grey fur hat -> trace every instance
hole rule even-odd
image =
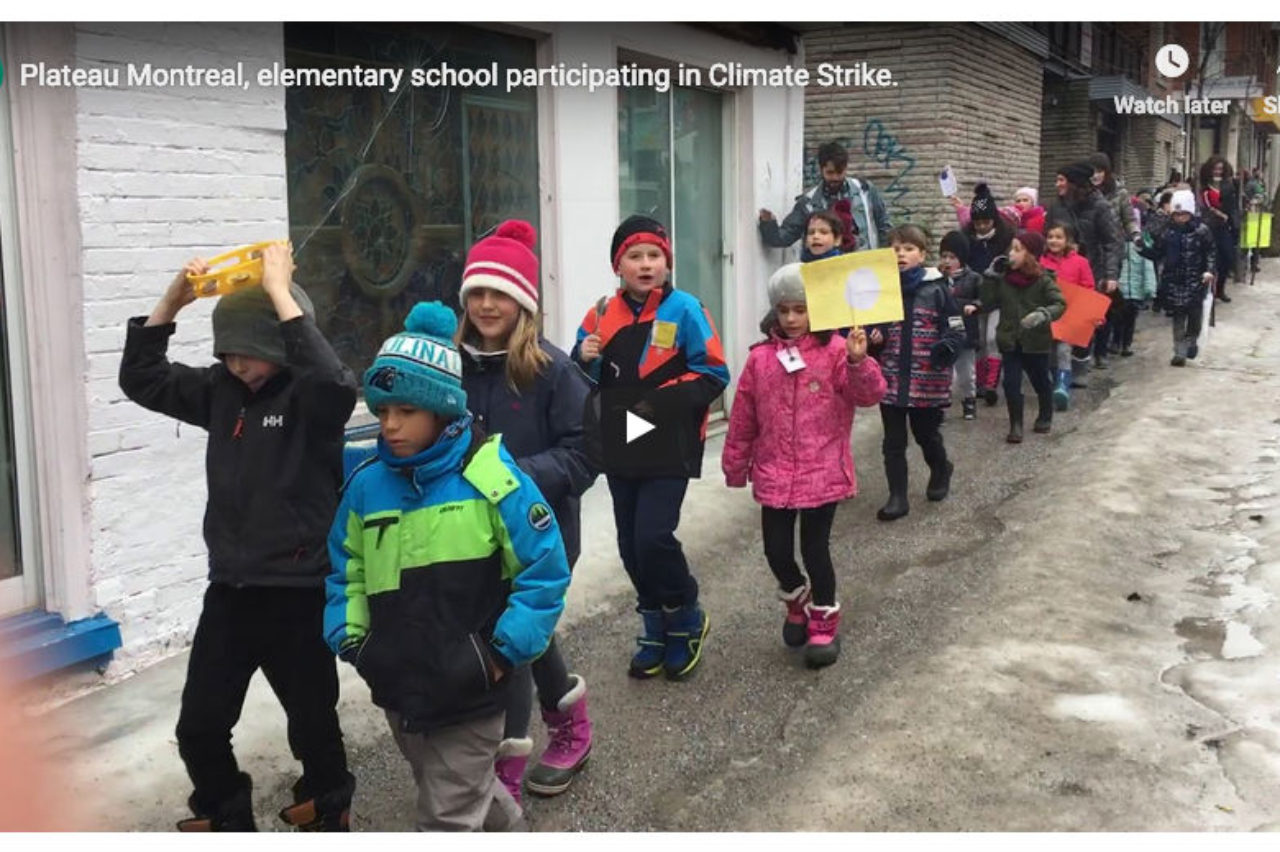
[[[773,273],[768,284],[767,290],[770,306],[776,308],[778,304],[784,301],[793,302],[805,302],[806,298],[801,270],[802,264],[797,262],[788,264],[781,267]]]
[[[212,314],[212,321],[215,357],[220,358],[227,354],[238,354],[250,356],[281,365],[287,363],[284,338],[280,330],[278,316],[270,297],[260,285],[236,291],[220,298]],[[314,305],[301,287],[292,282],[289,289],[305,316],[315,321]]]

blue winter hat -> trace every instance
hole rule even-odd
[[[376,415],[380,406],[391,404],[406,404],[442,415],[455,417],[465,414],[467,398],[461,384],[462,362],[453,342],[458,320],[450,309],[438,301],[417,303],[405,319],[405,331],[387,338],[373,363],[364,373],[363,380],[366,403],[370,411]]]

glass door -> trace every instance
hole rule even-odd
[[[652,216],[668,227],[674,258],[672,279],[677,287],[698,297],[723,335],[727,264],[726,175],[730,161],[725,137],[727,97],[718,91],[677,87],[666,93],[646,88],[619,88],[619,150],[620,218],[636,213]],[[714,410],[722,408],[718,400]]]
[[[41,604],[40,570],[34,559],[36,537],[34,519],[26,509],[34,503],[35,477],[28,402],[24,393],[26,368],[20,296],[21,274],[17,248],[18,232],[14,150],[11,129],[8,98],[0,98],[0,618]],[[3,27],[0,27],[0,67],[5,65]]]

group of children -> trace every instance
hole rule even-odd
[[[343,430],[357,399],[357,380],[325,341],[283,245],[265,249],[263,285],[224,296],[213,311],[215,365],[199,369],[169,362],[165,353],[177,313],[196,298],[185,278],[208,267],[194,259],[178,274],[149,317],[130,319],[119,384],[138,404],[208,430],[206,520],[210,583],[196,631],[177,728],[178,748],[194,786],[183,830],[254,830],[251,778],[238,767],[230,742],[251,675],[261,667],[289,717],[289,747],[304,769],[280,818],[304,830],[347,830],[355,779],[348,770],[338,720],[335,654],[364,678],[415,778],[420,830],[511,829],[521,824],[521,791],[553,796],[565,790],[590,757],[592,734],[584,677],[572,673],[553,635],[580,546],[579,498],[603,471],[612,498],[620,559],[635,589],[641,631],[627,673],[636,678],[686,679],[700,664],[711,621],[675,532],[690,479],[700,476],[709,408],[731,380],[713,319],[695,297],[673,287],[671,244],[660,222],[632,215],[615,230],[608,259],[621,284],[587,313],[567,354],[541,337],[535,230],[525,222],[508,221],[471,247],[463,273],[461,322],[440,303],[418,303],[362,376],[364,400],[381,425],[375,451],[343,477]],[[928,500],[946,499],[954,470],[940,430],[956,379],[966,420],[975,417],[979,392],[992,404],[1001,369],[1011,443],[1023,440],[1023,373],[1038,395],[1034,432],[1048,432],[1070,373],[1051,382],[1052,324],[1066,307],[1060,285],[1093,286],[1088,263],[1073,250],[1071,228],[1052,223],[1043,237],[1035,191],[1023,188],[1016,198],[1019,229],[982,194],[964,228],[942,237],[937,267],[925,263],[931,247],[922,229],[906,224],[889,233],[902,287],[904,320],[866,328],[812,331],[799,262],[778,269],[768,282],[769,309],[738,381],[721,462],[728,487],[751,487],[761,511],[764,556],[784,606],[782,639],[816,669],[838,659],[840,606],[829,542],[838,503],[858,493],[850,434],[856,408],[879,405],[889,498],[876,517],[889,522],[908,514],[908,429],[929,467]],[[1190,357],[1199,318],[1193,302],[1214,246],[1176,198],[1159,238],[1180,357]],[[599,393],[619,391],[671,437],[680,452],[636,468],[589,449],[600,441]],[[848,211],[817,211],[807,221],[803,259],[822,260],[854,247]],[[535,693],[549,745],[531,770],[529,726]],[[1148,297],[1145,278],[1122,292],[1130,302]],[[1119,339],[1127,351],[1133,330],[1122,324]]]

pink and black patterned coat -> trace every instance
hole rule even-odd
[[[882,404],[896,407],[915,408],[949,407],[951,403],[951,367],[965,342],[965,326],[959,305],[949,292],[946,279],[935,268],[928,268],[920,281],[911,285],[905,275],[902,285],[904,321],[878,326],[885,340],[874,353],[882,368],[888,386]]]

